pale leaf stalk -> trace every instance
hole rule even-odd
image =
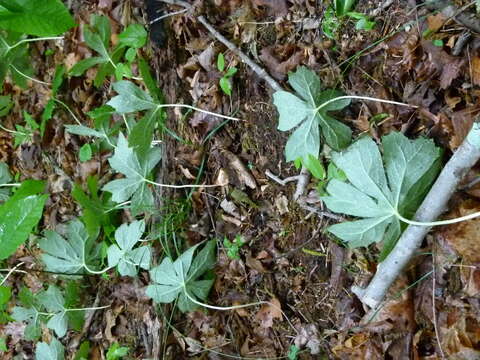
[[[410,225],[421,226],[426,226],[430,227],[435,226],[439,226],[453,224],[473,219],[480,217],[480,212],[476,212],[474,213],[468,214],[464,216],[452,219],[448,219],[439,221],[429,222],[422,222],[411,220],[408,219],[397,213],[396,215],[401,221],[406,223]]]
[[[89,268],[87,264],[85,263],[84,262],[83,266],[86,271],[92,274],[99,275],[105,273],[115,267],[111,266],[113,267],[108,267],[104,269],[96,271]]]
[[[150,184],[161,187],[170,188],[180,189],[183,188],[204,188],[221,187],[226,185],[227,184],[211,185],[179,185],[163,184],[152,181],[148,179],[144,178],[144,181]]]
[[[292,328],[298,333],[295,327],[288,318],[281,308],[270,302],[266,301],[261,301],[252,303],[223,307],[206,304],[196,300],[196,299],[189,294],[184,286],[183,288],[185,296],[191,301],[197,305],[210,309],[214,310],[225,311],[235,310],[254,306],[263,305],[268,305],[273,307],[280,311],[281,313]]]
[[[110,306],[112,305],[107,305],[103,306],[97,307],[77,308],[71,308],[65,309],[65,312],[78,311],[88,311],[99,310],[112,307]]]
[[[7,52],[16,47],[24,43],[34,42],[52,40],[61,40],[65,37],[61,36],[57,36],[55,37],[41,37],[28,39],[24,39],[19,41],[13,45],[12,46],[8,46],[8,48]]]
[[[31,77],[28,75],[24,73],[17,68],[12,64],[10,64],[10,67],[19,74],[23,77],[27,79],[40,84],[49,86],[52,83],[42,81],[38,79]]]
[[[0,184],[0,187],[18,187],[22,185],[19,183],[6,183],[4,184]]]
[[[13,134],[17,134],[25,136],[28,136],[28,134],[18,131],[12,130],[6,128],[1,125],[0,124],[0,129],[1,129],[9,133]]]
[[[53,98],[53,101],[58,103],[64,107],[74,119],[77,123],[78,125],[82,126],[82,123],[80,121],[73,112],[68,105],[67,105],[63,102],[55,98]]]
[[[384,103],[401,106],[414,108],[418,108],[418,106],[395,101],[376,98],[363,96],[351,95],[344,95],[346,96],[342,96],[336,97],[325,102],[318,106],[314,111],[317,112],[328,105],[332,103],[340,100],[349,99],[363,100]]]
[[[190,105],[182,104],[162,104],[158,105],[158,108],[167,108],[172,107],[185,108],[200,112],[209,115],[225,119],[237,121],[241,121],[239,120],[241,119],[224,115],[223,115],[198,108]]]
[[[1,286],[4,284],[11,274],[19,270],[16,270],[24,264],[24,262],[21,262],[18,264],[13,268],[8,271],[10,272],[8,272],[0,283],[0,287]]]

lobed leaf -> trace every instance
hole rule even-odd
[[[146,294],[156,302],[161,303],[170,303],[174,301],[178,298],[178,306],[180,310],[184,312],[193,310],[198,307],[195,303],[190,300],[186,293],[190,296],[197,299],[202,300],[206,299],[213,283],[213,279],[198,279],[212,268],[215,262],[215,252],[216,244],[215,240],[210,240],[198,254],[194,258],[194,253],[198,246],[191,247],[173,262],[170,258],[166,257],[161,264],[150,271],[150,276],[154,283],[147,287]]]
[[[309,155],[318,158],[320,147],[321,134],[328,145],[336,150],[342,149],[350,143],[351,137],[351,130],[345,125],[328,115],[328,111],[340,110],[349,104],[349,99],[340,99],[322,107],[324,103],[342,95],[336,90],[328,90],[322,91],[320,80],[314,72],[302,66],[298,68],[296,72],[289,74],[289,82],[296,94],[284,91],[278,91],[273,95],[274,101],[279,113],[279,121],[278,130],[285,131],[295,129],[287,142],[285,149],[286,161],[293,161],[300,159],[304,162],[308,162]]]
[[[347,243],[350,247],[367,246],[372,243],[384,240],[384,250],[382,254],[382,259],[391,250],[398,239],[404,226],[399,219],[399,214],[407,218],[412,216],[441,168],[439,165],[441,152],[431,140],[423,139],[410,140],[400,133],[394,132],[382,138],[383,152],[383,158],[379,148],[371,138],[365,137],[358,140],[343,152],[333,154],[332,159],[336,166],[345,173],[348,183],[333,179],[329,182],[326,191],[330,195],[322,198],[326,206],[332,211],[358,217],[363,219],[333,225],[327,230]]]

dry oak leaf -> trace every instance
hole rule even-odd
[[[446,226],[443,231],[443,235],[445,239],[463,259],[467,263],[476,263],[480,262],[480,242],[477,240],[480,233],[480,219],[478,218],[472,220]],[[448,218],[454,218],[466,215],[480,210],[480,201],[466,200],[460,204],[458,208],[449,214]]]
[[[254,317],[260,322],[260,326],[264,328],[271,328],[273,325],[273,320],[276,319],[282,320],[282,316],[281,305],[278,299],[274,298],[270,299],[270,304],[263,304],[261,308]]]

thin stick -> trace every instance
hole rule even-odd
[[[186,104],[160,104],[159,106],[158,104],[158,108],[167,108],[172,107],[181,108],[185,108],[200,112],[206,114],[213,116],[230,120],[240,121],[240,119],[238,118],[228,116],[212,112]]]
[[[442,346],[440,336],[438,329],[436,309],[436,297],[435,293],[436,287],[436,268],[435,255],[435,251],[433,251],[432,258],[432,309],[433,319],[432,319],[434,327],[435,334],[442,359],[445,359],[445,355]],[[435,248],[435,241],[433,245]]]
[[[170,188],[180,189],[183,188],[204,188],[219,187],[224,186],[227,184],[211,185],[179,185],[163,184],[152,181],[144,178],[144,181],[153,185],[161,187]]]
[[[207,20],[204,16],[200,15],[201,16],[197,16],[197,20],[208,30],[213,37],[222,43],[233,52],[257,74],[261,78],[265,80],[270,86],[270,87],[276,91],[280,91],[283,90],[279,83],[275,80],[262,68],[254,62],[245,54],[234,44],[227,39],[214,28]],[[185,8],[189,10],[194,9],[192,5],[184,1],[176,0],[159,0],[168,4],[180,6]]]
[[[10,269],[10,270],[4,278],[0,283],[0,286],[2,286],[6,281],[11,274],[19,270],[16,270],[25,263],[21,262],[14,267],[15,268]]]
[[[149,25],[151,25],[165,18],[170,17],[176,15],[182,14],[188,11],[188,10],[186,7],[185,9],[162,15],[149,22]]]

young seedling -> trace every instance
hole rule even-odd
[[[224,238],[223,243],[224,246],[227,251],[227,255],[230,259],[235,260],[239,260],[240,258],[239,252],[241,247],[247,243],[244,241],[242,236],[238,235],[237,235],[233,241],[233,242],[229,241],[226,237]]]
[[[80,76],[89,68],[99,65],[97,75],[94,81],[94,85],[98,87],[103,83],[106,77],[114,74],[118,81],[124,77],[140,80],[142,79],[132,75],[132,64],[137,55],[137,50],[146,44],[147,37],[147,33],[143,26],[136,24],[129,25],[118,37],[119,41],[117,45],[110,51],[111,28],[109,19],[105,16],[96,15],[92,15],[90,21],[91,25],[84,27],[83,34],[85,41],[89,47],[97,52],[98,56],[86,58],[74,65],[70,71],[71,76]],[[121,62],[123,58],[126,62]]]
[[[225,60],[224,55],[223,53],[219,53],[217,59],[217,69],[222,73],[222,77],[220,78],[219,83],[220,87],[225,94],[229,96],[231,96],[232,90],[232,85],[231,78],[235,75],[238,70],[236,67],[229,67],[226,71],[225,66]]]
[[[334,0],[332,4],[327,9],[324,14],[322,25],[322,29],[325,35],[331,39],[335,39],[339,28],[340,28],[343,19],[350,18],[356,20],[355,29],[360,30],[371,30],[375,26],[375,22],[370,20],[368,16],[364,14],[352,11],[355,4],[356,0]]]

